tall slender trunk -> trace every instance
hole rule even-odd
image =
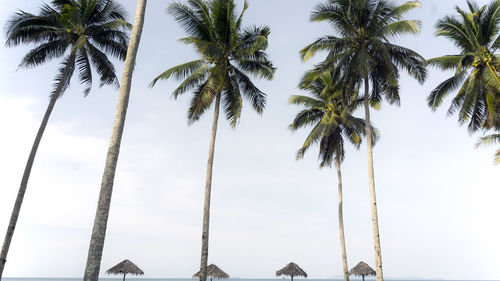
[[[382,259],[381,252],[381,248],[378,221],[377,207],[375,190],[374,169],[373,165],[372,138],[372,134],[370,118],[369,103],[369,85],[368,76],[369,75],[365,74],[365,95],[364,99],[365,115],[365,121],[366,123],[365,128],[367,144],[368,172],[369,185],[372,217],[373,232],[375,253],[376,269],[376,281],[383,281]]]
[[[201,262],[200,263],[200,281],[206,281],[207,277],[208,248],[209,240],[209,230],[210,208],[212,177],[215,146],[215,144],[220,106],[221,93],[220,92],[216,94],[216,100],[213,120],[210,141],[207,165],[205,193],[204,202],[203,214],[202,237]]]
[[[73,68],[76,55],[76,53],[72,52],[69,57],[68,62],[63,71],[62,78],[50,99],[50,101],[39,128],[26,164],[17,196],[9,223],[0,255],[0,281],[2,278],[3,272],[5,265],[7,256],[14,232],[20,212],[30,175],[34,162],[36,154],[49,119],[57,100],[64,88],[71,70]]]
[[[101,260],[105,237],[115,174],[119,153],[124,127],[131,88],[132,78],[135,63],[143,27],[147,0],[138,0],[133,28],[127,52],[122,78],[120,91],[112,133],[108,150],[101,186],[97,208],[88,254],[83,281],[97,281],[99,276]]]
[[[349,281],[349,277],[347,259],[346,247],[344,231],[343,216],[343,201],[342,184],[341,165],[340,160],[337,156],[336,162],[336,166],[338,182],[338,206],[339,226],[340,238],[342,253],[342,258],[344,278],[344,281]]]

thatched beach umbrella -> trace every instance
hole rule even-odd
[[[115,266],[111,268],[106,271],[107,274],[113,274],[117,275],[119,274],[123,274],[123,280],[125,280],[125,278],[126,274],[141,275],[145,274],[142,270],[129,260],[124,260]]]
[[[362,276],[362,280],[364,281],[365,276],[371,276],[369,275],[375,276],[376,274],[375,270],[374,270],[367,264],[363,262],[360,262],[353,268],[349,271],[349,275],[353,275]]]
[[[291,277],[291,281],[293,281],[294,276],[302,276],[307,278],[307,273],[296,264],[292,262],[289,263],[289,264],[280,270],[279,269],[276,273],[277,278],[278,277],[282,275],[290,276]]]
[[[210,280],[212,281],[212,278],[226,279],[229,278],[229,275],[227,274],[222,270],[214,264],[209,264],[211,265],[207,266],[207,277],[210,277]],[[199,278],[201,275],[201,270],[199,271],[193,275],[193,278]]]

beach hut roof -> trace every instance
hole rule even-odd
[[[307,277],[307,273],[296,264],[294,262],[290,262],[289,264],[280,270],[279,269],[276,273],[277,278],[278,277],[282,275],[293,276],[300,276]]]
[[[376,272],[367,264],[361,261],[360,263],[359,263],[353,268],[349,271],[349,275],[366,276],[372,275],[376,275]]]
[[[111,268],[106,271],[107,274],[126,274],[143,275],[144,273],[140,268],[130,261],[126,259],[118,264]]]
[[[227,274],[222,270],[214,264],[210,264],[207,268],[207,275],[208,277],[219,278],[224,279],[229,278],[229,275]],[[201,274],[201,270],[195,274],[194,273],[193,278],[199,278]]]

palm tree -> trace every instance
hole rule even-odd
[[[447,114],[451,115],[458,111],[458,120],[460,124],[468,123],[469,133],[481,129],[488,129],[493,127],[496,112],[500,110],[500,78],[498,74],[500,67],[500,59],[495,53],[500,46],[500,0],[495,0],[489,4],[480,7],[472,1],[467,1],[469,13],[456,6],[457,15],[445,16],[436,23],[436,35],[448,38],[459,50],[458,54],[438,57],[428,60],[429,64],[444,70],[454,70],[453,76],[439,84],[428,97],[428,104],[434,111],[441,105],[445,97],[458,89]]]
[[[307,61],[319,51],[328,51],[328,55],[325,60],[316,67],[319,73],[328,68],[335,72],[335,77],[342,73],[344,90],[357,95],[358,91],[354,90],[363,85],[367,144],[368,172],[372,215],[377,281],[383,281],[382,262],[374,177],[372,145],[373,145],[370,116],[370,102],[374,105],[380,103],[383,98],[391,104],[399,104],[399,70],[403,69],[422,84],[426,76],[425,60],[417,53],[407,48],[391,43],[390,39],[406,34],[416,34],[419,30],[420,22],[415,20],[401,20],[408,11],[420,6],[418,2],[414,1],[405,3],[399,6],[387,0],[330,0],[316,6],[311,16],[311,20],[318,22],[325,21],[330,23],[339,36],[330,35],[319,38],[299,52],[303,61]]]
[[[297,159],[301,159],[310,146],[319,142],[319,151],[320,167],[331,167],[334,160],[337,172],[338,184],[338,210],[340,239],[342,251],[343,272],[345,281],[349,280],[343,220],[343,206],[342,185],[341,164],[345,156],[344,145],[346,139],[357,148],[359,148],[364,131],[365,123],[363,119],[357,118],[351,114],[359,101],[351,102],[342,96],[342,91],[330,73],[325,72],[311,81],[311,77],[306,74],[298,87],[310,93],[311,96],[296,95],[289,98],[289,103],[306,107],[298,113],[289,128],[293,131],[309,126],[313,126],[313,128],[302,146],[297,153]],[[373,138],[377,137],[376,131],[372,128]]]
[[[120,4],[112,0],[53,0],[50,5],[46,4],[42,6],[38,14],[33,14],[23,11],[19,11],[10,18],[6,25],[6,45],[11,47],[23,44],[34,46],[22,60],[20,67],[29,68],[38,66],[52,59],[63,57],[62,63],[55,80],[54,88],[50,96],[50,101],[34,141],[23,175],[15,204],[8,227],[0,256],[0,279],[6,262],[6,258],[15,228],[37,150],[55,104],[69,86],[71,78],[76,70],[82,83],[86,85],[84,92],[86,96],[90,91],[93,79],[92,66],[94,67],[100,79],[101,85],[110,84],[118,87],[118,82],[113,65],[108,59],[107,54],[122,60],[125,59],[129,25],[124,18],[124,9]]]
[[[175,2],[168,6],[168,11],[187,33],[188,37],[180,39],[183,43],[193,46],[200,57],[199,59],[168,69],[153,80],[151,87],[159,80],[173,78],[184,81],[173,92],[174,99],[193,88],[193,96],[188,112],[188,120],[190,124],[198,120],[209,107],[215,102],[207,165],[203,219],[201,262],[200,268],[201,272],[200,280],[206,281],[208,252],[210,205],[210,200],[215,143],[218,119],[221,105],[227,120],[233,128],[237,125],[242,109],[242,96],[247,99],[258,113],[262,113],[266,103],[266,95],[254,85],[247,74],[251,74],[269,80],[273,78],[275,70],[265,51],[268,45],[268,36],[271,30],[266,26],[253,26],[245,29],[241,27],[243,15],[248,6],[246,2],[241,13],[237,17],[233,0],[188,0],[186,4]]]
[[[497,134],[493,134],[486,136],[480,138],[476,145],[476,147],[479,147],[494,144],[499,144],[500,142],[500,134],[496,133]],[[494,163],[496,164],[500,164],[500,149],[498,149],[495,154]]]
[[[106,231],[114,180],[115,174],[124,128],[130,93],[133,73],[144,23],[147,0],[138,0],[135,17],[130,40],[126,54],[125,64],[122,76],[121,84],[113,128],[104,169],[94,224],[90,242],[84,277],[83,281],[98,281]]]

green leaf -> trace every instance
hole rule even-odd
[[[421,22],[417,20],[401,20],[403,21],[399,21],[388,24],[385,29],[387,29],[384,31],[392,36],[395,36],[407,34],[418,34],[420,31],[421,26]]]
[[[149,86],[152,87],[160,80],[166,80],[172,77],[177,80],[180,80],[185,78],[190,75],[201,67],[203,66],[207,67],[205,62],[202,60],[197,60],[179,65],[171,68],[165,71],[159,75],[151,82]]]

